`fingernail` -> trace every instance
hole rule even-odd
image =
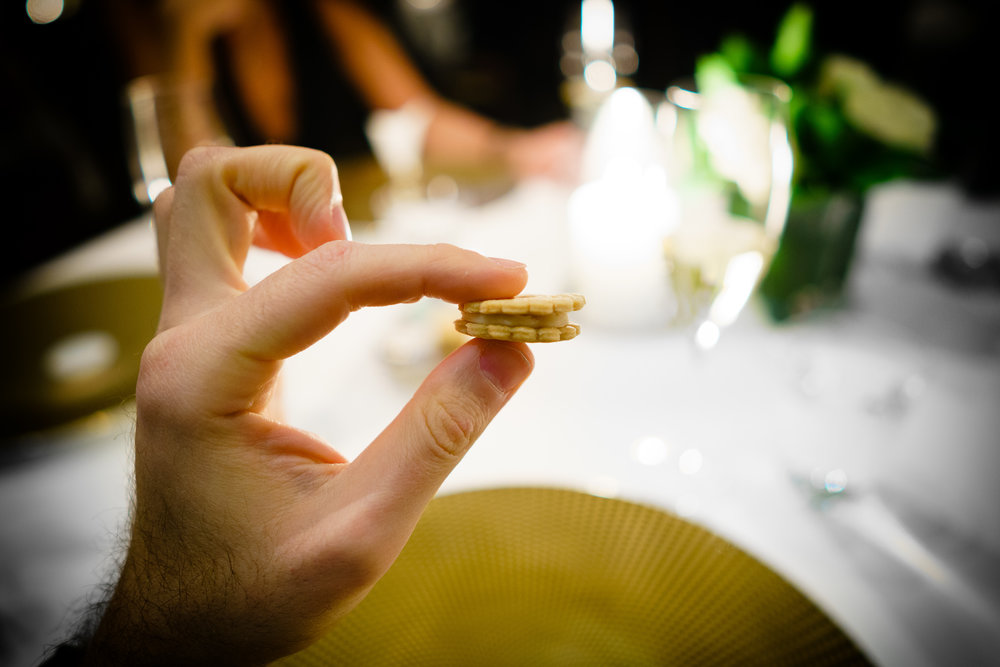
[[[489,259],[503,268],[508,269],[522,269],[526,268],[526,264],[513,260],[501,258],[490,257]]]
[[[533,357],[525,346],[498,342],[484,342],[481,348],[479,363],[484,376],[503,394],[511,393],[520,386],[530,373],[533,367]]]

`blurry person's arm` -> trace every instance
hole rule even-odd
[[[227,143],[227,138],[213,101],[212,90],[216,75],[211,44],[220,35],[231,31],[244,20],[250,8],[259,6],[249,0],[165,0],[153,3],[141,3],[130,0],[107,0],[108,17],[124,58],[126,70],[134,85],[140,79],[156,97],[156,116],[165,159],[172,178],[183,154],[194,146]]]
[[[430,162],[448,165],[499,165],[518,176],[557,175],[576,164],[576,152],[580,144],[578,133],[569,123],[556,123],[535,129],[524,129],[508,127],[443,98],[431,88],[389,29],[367,10],[352,0],[318,0],[320,14],[346,73],[371,109],[397,109],[409,103],[422,104],[432,116],[425,139],[424,156]]]

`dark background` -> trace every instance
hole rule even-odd
[[[0,2],[0,192],[7,235],[0,247],[0,268],[4,282],[29,268],[137,215],[126,164],[121,93],[127,74],[108,29],[100,0],[80,0],[70,14],[46,26],[30,23],[21,1]],[[993,104],[996,64],[993,11],[989,3],[956,0],[815,1],[818,51],[841,51],[867,60],[885,77],[910,86],[934,104],[942,120],[936,158],[972,196],[993,198],[1000,194],[994,162],[1000,148]],[[528,126],[568,115],[559,95],[560,37],[578,21],[579,3],[556,0],[513,0],[485,2],[455,0],[453,12],[461,27],[459,48],[450,59],[435,58],[420,49],[396,10],[396,2],[369,2],[398,32],[432,83],[444,94],[502,121]],[[768,1],[734,4],[701,1],[683,2],[616,1],[617,26],[633,33],[640,65],[633,79],[639,86],[660,89],[692,72],[696,56],[715,49],[723,37],[738,31],[767,45],[789,3]]]

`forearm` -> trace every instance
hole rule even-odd
[[[345,73],[371,109],[396,109],[411,101],[433,98],[433,91],[389,29],[357,2],[350,0],[321,0],[317,4],[321,21],[331,37],[332,48]]]
[[[456,104],[441,100],[434,100],[430,105],[433,115],[425,137],[424,156],[428,162],[449,166],[476,165],[485,165],[497,167],[507,167],[507,148],[512,137],[516,135],[517,131],[503,126]]]
[[[226,143],[226,134],[217,113],[213,97],[213,87],[216,74],[210,48],[211,36],[194,26],[174,22],[167,29],[165,69],[157,75],[164,90],[164,102],[160,119],[163,129],[164,152],[171,175],[175,176],[181,157],[191,148],[201,145]]]

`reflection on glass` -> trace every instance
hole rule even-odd
[[[132,150],[133,192],[137,201],[144,204],[151,204],[161,192],[169,187],[171,182],[162,140],[160,134],[160,123],[158,119],[156,90],[151,79],[143,78],[132,82],[126,90],[128,107],[131,115],[133,133],[131,142]]]

